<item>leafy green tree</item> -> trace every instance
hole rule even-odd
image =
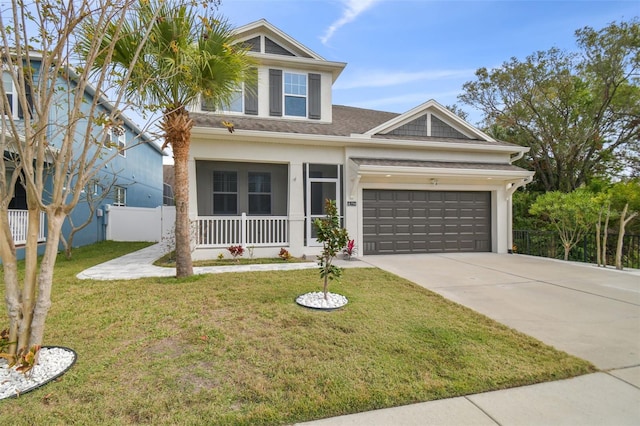
[[[318,259],[321,278],[323,278],[323,289],[325,301],[327,298],[329,280],[339,279],[342,273],[342,269],[333,264],[335,257],[347,244],[349,240],[347,230],[340,226],[340,218],[337,211],[336,201],[327,199],[325,202],[325,207],[326,217],[315,219],[314,223],[317,233],[316,239],[323,244],[323,249],[321,254]]]
[[[96,62],[98,66],[111,63],[114,81],[120,80],[123,73],[129,70],[132,76],[125,82],[130,99],[153,111],[162,111],[160,127],[164,134],[165,141],[164,145],[172,148],[174,159],[176,219],[175,229],[177,277],[185,277],[193,274],[190,243],[188,160],[193,122],[186,107],[196,102],[201,95],[217,105],[228,104],[237,86],[253,77],[253,62],[242,45],[236,43],[232,29],[226,21],[218,17],[204,15],[199,4],[206,7],[209,2],[160,0],[146,0],[141,2],[125,23],[109,25],[106,29],[105,48]],[[96,25],[86,25],[83,39],[89,41],[98,36]],[[117,38],[114,48],[108,49],[107,42]]]
[[[640,69],[640,23],[636,19],[629,22],[613,23],[598,31],[588,27],[575,31],[579,52],[568,52],[553,48],[530,55],[523,61],[513,57],[496,69],[479,68],[476,73],[476,80],[465,83],[459,100],[484,112],[484,126],[500,138],[531,148],[520,164],[536,171],[533,190],[569,192],[589,182],[592,177],[609,174],[618,175],[640,170],[639,152],[640,118],[640,90],[638,76]]]
[[[549,222],[553,228],[557,231],[562,242],[564,250],[564,260],[568,260],[570,250],[592,229],[597,219],[597,207],[593,200],[593,194],[589,191],[583,189],[579,189],[569,193],[565,193],[558,191],[549,192],[538,197],[530,209],[531,214],[540,216]]]

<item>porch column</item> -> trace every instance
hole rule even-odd
[[[289,165],[289,246],[291,254],[295,256],[301,256],[304,252],[304,205],[305,207],[304,192],[303,164],[292,162]]]

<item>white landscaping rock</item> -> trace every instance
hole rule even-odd
[[[14,367],[9,369],[7,360],[0,359],[0,400],[6,398],[19,395],[36,388],[59,376],[74,364],[76,357],[75,352],[67,348],[55,347],[42,347],[38,353],[38,363],[26,374],[16,371]]]
[[[324,298],[324,292],[310,292],[297,297],[296,302],[297,303],[303,306],[316,309],[336,309],[342,307],[348,303],[348,299],[344,296],[333,293],[327,293],[327,299]]]

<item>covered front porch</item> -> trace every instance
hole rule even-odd
[[[241,245],[250,252],[244,256],[275,257],[283,247],[294,256],[313,255],[319,253],[320,246],[315,239],[315,231],[312,225],[314,219],[324,215],[324,200],[328,198],[341,200],[342,167],[338,165],[299,163],[269,163],[195,160],[196,173],[197,216],[193,218],[196,247],[193,259],[206,259],[228,254],[227,247]]]

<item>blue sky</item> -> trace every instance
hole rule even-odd
[[[345,0],[223,0],[218,12],[227,18],[234,27],[263,18],[328,60],[346,62],[347,66],[334,85],[334,104],[347,105],[402,113],[430,99],[434,99],[444,105],[454,104],[464,82],[473,80],[475,70],[481,67],[496,67],[513,56],[522,59],[533,52],[554,47],[576,51],[574,31],[588,25],[598,30],[613,21],[629,20],[640,15],[640,1],[517,1]],[[479,113],[464,105],[473,124],[479,120]]]

